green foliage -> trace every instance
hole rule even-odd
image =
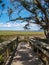
[[[0,57],[0,63],[3,62],[3,58],[1,54]]]

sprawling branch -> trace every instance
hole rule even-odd
[[[45,15],[45,19],[46,17],[47,22],[49,22],[46,11],[44,8],[45,7],[42,7],[41,3],[37,0],[36,0],[37,4],[37,6],[40,10],[41,8],[41,10]]]

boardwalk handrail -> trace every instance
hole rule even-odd
[[[4,65],[11,54],[12,54],[14,49],[18,46],[18,37],[16,38],[10,39],[9,41],[5,41],[0,44],[0,57],[2,55],[3,60],[0,62],[1,65],[4,63]]]
[[[36,48],[38,56],[45,62],[45,65],[49,65],[49,44],[44,43],[37,40],[31,39],[30,42],[32,46],[33,44],[35,48]],[[40,51],[41,51],[41,52],[40,53]]]

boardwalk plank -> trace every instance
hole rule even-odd
[[[30,48],[29,43],[27,43],[21,42],[18,47],[17,52],[16,52],[11,65],[43,65],[40,59],[39,60],[37,56],[36,53],[33,52],[31,46]]]

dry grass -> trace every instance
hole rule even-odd
[[[17,36],[26,36],[39,37],[45,37],[44,34],[44,32],[30,32],[18,31],[0,31],[0,42],[6,40],[8,40]]]
[[[34,35],[38,34],[42,34],[43,35],[45,33],[41,32],[35,32],[29,31],[31,32],[27,31],[0,31],[0,35],[31,35],[36,34]]]

